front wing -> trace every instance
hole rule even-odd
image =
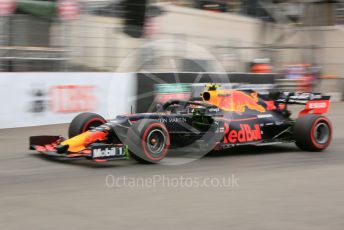
[[[79,152],[68,152],[66,146],[59,145],[65,140],[62,136],[30,136],[30,149],[35,150],[40,153],[52,157],[69,159],[74,158],[84,158],[98,162],[102,162],[110,160],[127,159],[129,158],[129,153],[127,145],[121,144],[92,143],[85,149]]]

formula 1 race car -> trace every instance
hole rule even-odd
[[[98,162],[119,159],[127,159],[131,157],[139,162],[150,163],[156,163],[164,159],[167,154],[179,149],[188,149],[189,152],[221,150],[242,145],[250,145],[259,146],[295,142],[300,149],[307,151],[321,151],[330,145],[332,133],[332,127],[329,119],[322,115],[328,111],[331,97],[313,93],[275,93],[263,96],[251,90],[220,89],[218,84],[208,84],[200,97],[188,101],[180,100],[170,100],[163,104],[157,104],[157,112],[122,115],[107,121],[99,115],[92,113],[82,113],[74,118],[69,127],[69,140],[59,136],[30,136],[30,149],[35,150],[45,155],[62,158],[86,158]],[[306,107],[300,112],[297,119],[291,119],[291,113],[287,108],[289,104],[302,104]]]

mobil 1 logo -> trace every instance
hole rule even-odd
[[[109,144],[98,144],[100,145],[93,146],[91,150],[92,150],[92,158],[95,159],[116,158],[126,158],[126,152],[124,146],[125,145],[116,146]]]

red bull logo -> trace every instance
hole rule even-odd
[[[266,112],[266,110],[263,106],[258,104],[258,97],[257,93],[246,94],[246,93],[240,91],[234,90],[219,90],[215,91],[210,91],[204,92],[202,96],[205,101],[209,103],[217,106],[223,110],[228,111],[234,112],[238,112],[242,113],[246,111],[246,108],[257,111],[262,113]]]
[[[225,124],[224,138],[223,142],[226,143],[237,143],[252,142],[262,140],[261,130],[259,124],[255,124],[253,129],[252,130],[249,124],[241,124],[240,126],[240,130],[235,130],[230,128],[228,124]]]

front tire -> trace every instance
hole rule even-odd
[[[85,112],[87,113],[82,113],[76,116],[72,121],[69,126],[69,132],[68,130],[69,138],[71,138],[78,135],[91,129],[99,126],[107,122],[106,121],[102,116],[94,113]]]
[[[170,137],[165,125],[155,120],[145,119],[136,122],[129,130],[127,136],[127,144],[129,148],[131,157],[137,161],[141,163],[157,163],[163,159],[167,154],[168,150],[170,146]]]
[[[327,117],[319,115],[313,114],[309,114],[301,117],[297,119],[294,128],[293,133],[296,144],[300,149],[307,151],[321,151],[327,148],[331,142],[332,134],[332,128],[331,123]]]

